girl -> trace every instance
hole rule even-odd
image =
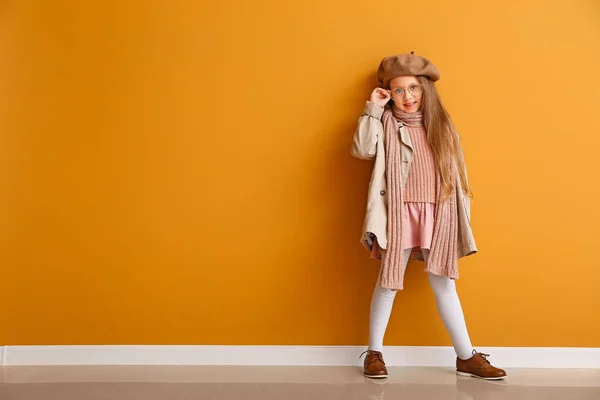
[[[381,259],[381,268],[371,302],[370,317],[370,340],[364,364],[364,375],[370,378],[386,378],[387,372],[381,351],[385,332],[390,316],[396,291],[402,289],[404,272],[409,259],[424,261],[431,286],[434,292],[439,313],[451,337],[457,356],[457,374],[486,379],[504,379],[506,372],[489,364],[486,354],[479,353],[472,348],[454,281],[458,276],[458,259],[477,252],[470,224],[470,190],[459,137],[439,97],[434,82],[440,78],[439,71],[430,61],[413,53],[384,57],[378,68],[378,87],[372,93],[359,120],[351,154],[359,158],[375,160],[368,196],[367,209],[361,241],[374,258]]]

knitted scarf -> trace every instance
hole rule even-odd
[[[387,249],[382,254],[381,286],[392,289],[403,290],[404,264],[404,250],[402,241],[404,201],[403,197],[401,148],[402,144],[398,125],[400,113],[387,105],[382,116],[386,162],[386,180],[388,195],[387,226]],[[452,195],[442,202],[441,197],[441,180],[438,172],[436,174],[436,207],[433,238],[426,265],[425,271],[455,279],[458,278],[458,216],[456,195]]]

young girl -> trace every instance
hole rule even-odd
[[[477,252],[470,224],[470,190],[459,137],[439,97],[434,82],[440,78],[439,71],[430,61],[413,53],[384,57],[378,69],[379,87],[373,91],[359,120],[351,154],[359,158],[375,160],[368,196],[367,209],[361,241],[374,258],[381,259],[381,268],[371,302],[370,317],[370,340],[364,364],[364,375],[370,378],[386,378],[387,372],[381,351],[384,336],[397,290],[403,289],[403,278],[408,259],[425,261],[430,284],[434,292],[439,313],[451,337],[457,356],[457,374],[486,379],[504,379],[506,372],[489,364],[486,354],[479,353],[472,348],[454,281],[458,276],[458,259]]]

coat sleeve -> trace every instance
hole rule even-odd
[[[371,159],[375,157],[377,150],[377,143],[383,132],[383,127],[381,122],[381,118],[384,108],[370,101],[367,101],[363,110],[361,117],[359,118],[357,128],[354,137],[351,153],[353,156],[362,159]]]

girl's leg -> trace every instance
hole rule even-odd
[[[435,295],[438,311],[447,330],[450,335],[453,344],[457,355],[461,359],[466,360],[472,357],[473,350],[467,329],[463,312],[456,289],[455,282],[447,277],[436,275],[429,273],[429,281]],[[423,253],[426,262],[430,251],[424,248]]]
[[[384,337],[390,317],[394,300],[397,291],[381,287],[380,283],[381,277],[381,269],[379,275],[377,282],[371,301],[370,316],[369,341],[369,345],[368,349],[381,352],[382,350]],[[411,250],[407,249],[404,254],[404,270],[407,265]]]

